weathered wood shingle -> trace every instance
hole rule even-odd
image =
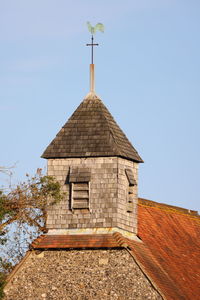
[[[82,157],[116,156],[123,157],[138,162],[143,162],[139,155],[115,121],[108,110],[99,98],[95,95],[89,95],[79,106],[70,118],[58,133],[54,139],[45,150],[42,156],[44,158],[59,158]]]

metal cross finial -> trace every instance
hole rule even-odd
[[[90,73],[90,92],[93,93],[94,93],[95,80],[94,79],[94,68],[93,59],[94,55],[93,50],[94,46],[98,46],[98,44],[94,43],[94,38],[93,36],[97,30],[104,32],[104,25],[102,23],[98,23],[94,26],[95,27],[91,26],[90,22],[87,22],[88,29],[91,34],[91,42],[90,44],[86,44],[87,46],[91,46],[91,56]]]
[[[91,44],[86,44],[87,46],[91,46],[91,50],[92,50],[91,54],[92,54],[91,62],[93,65],[93,48],[94,46],[98,46],[100,44],[96,44],[94,43],[94,39],[93,34],[94,36],[95,32],[99,30],[99,31],[104,32],[104,25],[102,23],[98,23],[94,26],[95,27],[91,26],[90,22],[87,22],[88,29],[91,34],[92,34],[91,39]]]
[[[94,46],[98,46],[100,44],[95,44],[94,42],[94,38],[92,34],[91,40],[91,44],[86,44],[86,46],[91,46],[91,64],[93,64],[93,59],[94,55],[93,52],[93,48]]]

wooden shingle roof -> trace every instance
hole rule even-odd
[[[41,157],[46,158],[60,158],[83,157],[115,156],[126,158],[138,162],[143,162],[140,156],[117,124],[108,110],[99,98],[94,94],[90,93],[79,106],[46,149]]]

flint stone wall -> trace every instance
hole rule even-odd
[[[131,169],[134,175],[134,179],[138,182],[138,163],[135,163],[129,160],[116,157],[98,157],[96,158],[48,159],[48,176],[54,176],[60,183],[65,194],[65,199],[59,203],[53,206],[48,208],[47,229],[67,229],[102,228],[117,227],[137,234],[137,184],[133,188],[133,208],[132,212],[127,212],[127,205],[128,189],[129,183],[124,169]],[[90,211],[86,210],[76,210],[72,211],[70,208],[70,185],[67,178],[69,175],[69,171],[70,167],[88,168],[91,170],[90,193]]]
[[[45,251],[38,255],[33,253],[23,265],[9,285],[6,294],[5,300],[97,300],[143,300],[147,299],[154,300],[158,300],[163,299],[154,288],[134,261],[130,254],[125,249],[119,250],[84,250],[52,251]]]

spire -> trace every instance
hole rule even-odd
[[[94,36],[93,36],[97,30],[104,32],[104,25],[101,23],[97,23],[93,28],[90,23],[91,22],[87,22],[88,29],[91,34],[91,43],[85,45],[87,46],[91,46],[91,56],[90,73],[90,93],[94,93],[95,91],[95,85],[94,62],[94,46],[98,46],[100,44],[94,43]]]
[[[91,40],[91,44],[87,44],[87,46],[91,46],[92,52],[92,60],[90,66],[90,91],[70,118],[61,129],[56,136],[43,153],[42,157],[47,159],[52,158],[99,157],[109,157],[113,156],[122,157],[139,163],[143,161],[135,149],[117,124],[108,110],[98,96],[94,93],[94,80],[93,47],[99,44],[94,44],[93,35],[97,29],[101,30],[103,32],[103,26],[100,22],[93,28],[88,21],[88,28],[92,35]]]

